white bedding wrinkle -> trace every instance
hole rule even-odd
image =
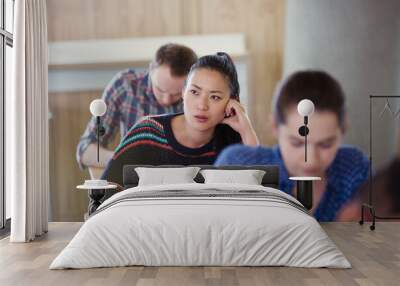
[[[50,265],[50,269],[108,267],[134,265],[157,266],[280,266],[350,268],[350,264],[341,252],[329,238],[314,218],[302,210],[294,198],[278,190],[261,186],[229,184],[197,184],[193,183],[159,186],[142,186],[126,190],[111,197],[100,206],[99,211],[86,222],[72,240]]]

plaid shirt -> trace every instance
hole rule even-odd
[[[101,122],[105,129],[105,133],[100,139],[100,144],[105,147],[112,141],[117,133],[117,129],[120,128],[121,140],[133,125],[143,117],[149,115],[154,115],[183,112],[182,101],[178,102],[172,106],[166,107],[160,106],[155,97],[152,89],[150,77],[148,72],[144,73],[138,73],[133,69],[128,69],[118,73],[111,81],[103,92],[102,98],[105,102],[107,106],[107,111],[101,118]],[[84,133],[80,139],[76,154],[79,165],[83,170],[84,166],[81,161],[82,155],[87,148],[89,144],[97,142],[96,133],[96,118],[92,117],[88,124]]]

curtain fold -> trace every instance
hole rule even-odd
[[[8,168],[6,175],[6,187],[11,189],[11,201],[12,205],[10,242],[25,242],[30,241],[46,232],[48,228],[49,165],[48,112],[48,62],[47,39],[47,13],[45,0],[24,0],[15,2],[14,43],[13,53],[14,52],[13,92],[9,107],[9,113],[6,119],[8,129],[6,131],[7,137],[6,148],[7,152],[6,161]]]

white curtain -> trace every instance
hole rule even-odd
[[[11,98],[6,99],[7,110],[6,115],[6,187],[11,189],[11,231],[10,242],[28,242],[48,231],[49,164],[48,145],[48,68],[46,0],[20,0],[15,2],[14,35],[14,45],[13,50],[14,56],[13,93]]]

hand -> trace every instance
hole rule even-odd
[[[225,117],[222,123],[228,125],[237,132],[241,135],[242,140],[244,144],[254,146],[260,144],[254,130],[248,117],[245,110],[244,106],[234,99],[230,99],[226,107],[225,112]]]
[[[358,221],[360,217],[361,213],[360,211],[362,203],[359,199],[353,199],[353,200],[349,202],[341,208],[337,214],[336,219],[336,221],[342,221],[346,222],[351,221]]]
[[[115,189],[114,190],[118,192],[125,190],[124,189],[122,186],[117,183],[109,181],[108,184],[115,185],[118,187]]]

